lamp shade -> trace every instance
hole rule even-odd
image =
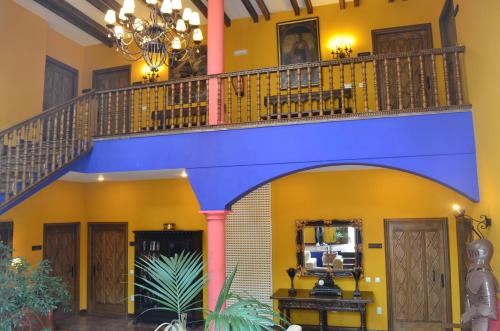
[[[193,41],[197,42],[201,42],[203,39],[203,34],[200,28],[195,28],[193,32]]]
[[[175,50],[180,50],[182,48],[180,38],[178,37],[174,37],[174,39],[172,41],[172,48]]]
[[[114,33],[116,38],[118,39],[122,39],[124,36],[124,30],[122,26],[120,25],[116,25],[114,28]]]
[[[193,11],[189,20],[190,25],[193,26],[199,26],[200,24],[200,16],[198,12]]]
[[[104,19],[106,23],[106,24],[110,25],[114,25],[116,22],[116,14],[114,10],[110,9],[106,12],[106,14]]]
[[[186,7],[183,12],[183,17],[182,15],[183,20],[187,22],[190,21],[191,16],[192,12],[191,8],[187,7]]]
[[[173,11],[172,2],[171,0],[164,0],[160,9],[160,11],[164,14],[172,14]]]
[[[156,5],[158,1],[156,0],[146,0],[146,3],[149,5]]]
[[[182,19],[178,19],[176,25],[176,30],[179,32],[185,32],[187,28],[186,27],[185,21]]]
[[[172,8],[175,10],[181,10],[182,8],[182,4],[181,0],[172,0]]]
[[[133,14],[135,10],[135,4],[134,0],[124,0],[123,7],[122,7],[124,14]]]

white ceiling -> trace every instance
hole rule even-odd
[[[97,39],[91,36],[32,0],[13,0],[17,3],[46,20],[52,29],[83,46],[95,45],[100,43]],[[85,0],[58,0],[65,1],[84,13],[95,21],[104,26],[104,14]],[[245,18],[250,16],[240,0],[225,0],[225,12],[232,20],[236,19]],[[273,13],[293,10],[290,0],[264,0],[270,12]],[[142,0],[136,0],[136,4],[137,16],[143,17],[147,17],[148,13],[148,9]],[[338,3],[338,0],[311,0],[314,7]],[[197,9],[190,0],[183,0],[183,6]],[[261,16],[261,12],[255,0],[250,0],[257,13]],[[298,0],[299,4],[301,8],[305,8],[304,0]],[[207,23],[202,14],[202,23]],[[123,0],[115,0],[121,4],[123,4]],[[208,0],[203,0],[206,5]]]
[[[91,174],[75,172],[69,172],[58,180],[73,182],[85,183],[98,182],[98,178],[102,175],[105,181],[131,181],[148,180],[171,179],[177,179],[185,177],[185,169],[172,169],[168,170],[143,171],[133,172],[122,172],[99,174],[100,173]],[[377,169],[376,167],[372,167],[355,165],[344,165],[340,166],[334,166],[318,168],[305,171],[306,172],[328,172],[347,171],[362,170]]]

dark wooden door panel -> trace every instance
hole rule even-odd
[[[78,82],[78,71],[71,67],[52,58],[48,57],[46,58],[45,73],[44,93],[43,108],[44,110],[61,104],[77,96]]]
[[[44,258],[50,262],[53,270],[52,274],[63,279],[67,283],[72,300],[72,312],[78,312],[79,308],[79,224],[71,223],[67,224],[44,224],[44,239],[43,252]]]
[[[90,309],[92,313],[105,314],[125,314],[127,305],[127,289],[126,285],[127,275],[127,228],[126,224],[101,224],[95,223],[90,225],[89,233],[90,237],[89,253],[90,261],[89,267],[90,271],[90,298],[91,305]]]
[[[455,15],[455,8],[453,0],[446,0],[441,13],[439,22],[440,24],[440,30],[442,45],[442,47],[450,47],[458,45]],[[447,80],[451,104],[458,104],[458,89],[456,75],[456,67],[452,56],[450,55],[445,57],[446,65],[448,72],[448,78]]]
[[[386,221],[386,236],[388,287],[388,292],[391,330],[397,331],[414,330],[442,330],[442,324],[449,321],[451,308],[450,303],[449,269],[446,220],[396,220],[394,221]]]
[[[432,65],[431,57],[423,57],[422,60],[418,57],[410,57],[412,58],[402,60],[390,59],[386,61],[379,61],[377,68],[377,74],[380,104],[383,110],[411,109],[412,103],[414,108],[420,108],[424,107],[423,96],[425,92],[426,102],[426,106],[435,105],[433,90]],[[375,30],[372,31],[372,38],[374,54],[378,54],[399,53],[433,48],[432,35],[432,30],[430,24],[417,25]],[[399,93],[401,93],[402,99],[402,105],[399,104]],[[424,78],[422,83],[422,71]]]
[[[8,247],[12,250],[13,248],[13,222],[0,222],[0,242]]]

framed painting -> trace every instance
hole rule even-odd
[[[316,17],[300,20],[277,23],[277,33],[279,66],[302,63],[317,62],[321,61],[319,34],[319,19]],[[311,85],[319,85],[319,75],[318,68],[311,69]],[[297,88],[297,73],[295,70],[290,73],[290,88]],[[300,80],[303,87],[308,87],[308,77],[307,70],[302,70]],[[287,76],[286,72],[281,72],[280,83],[282,89],[286,89],[288,86]]]
[[[192,77],[203,76],[207,75],[207,45],[200,45],[198,52],[193,53],[187,60],[182,62],[176,61],[172,61],[169,66],[169,80],[179,79]],[[195,102],[197,99],[196,93],[197,93],[196,83],[193,83],[191,94],[191,98],[189,98],[188,85],[183,83],[183,98],[184,103]],[[200,97],[200,101],[206,101],[206,81],[202,81],[200,85],[201,94]],[[179,98],[180,92],[180,87],[176,85],[175,98],[176,103],[180,102]]]

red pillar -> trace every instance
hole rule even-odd
[[[207,55],[208,59],[207,70],[209,75],[223,73],[224,69],[224,0],[210,0],[208,3],[208,46]],[[218,104],[219,100],[218,95],[218,85],[217,80],[213,79],[209,83],[209,116],[208,120],[209,124],[216,124],[223,121],[222,114],[218,114]],[[221,108],[223,108],[224,102],[221,95]],[[222,92],[224,88],[221,88],[221,94],[224,95]]]
[[[225,222],[228,211],[202,211],[206,218],[208,223],[208,231],[207,235],[208,239],[208,299],[209,310],[213,310],[215,308],[219,294],[223,286],[225,278]]]

